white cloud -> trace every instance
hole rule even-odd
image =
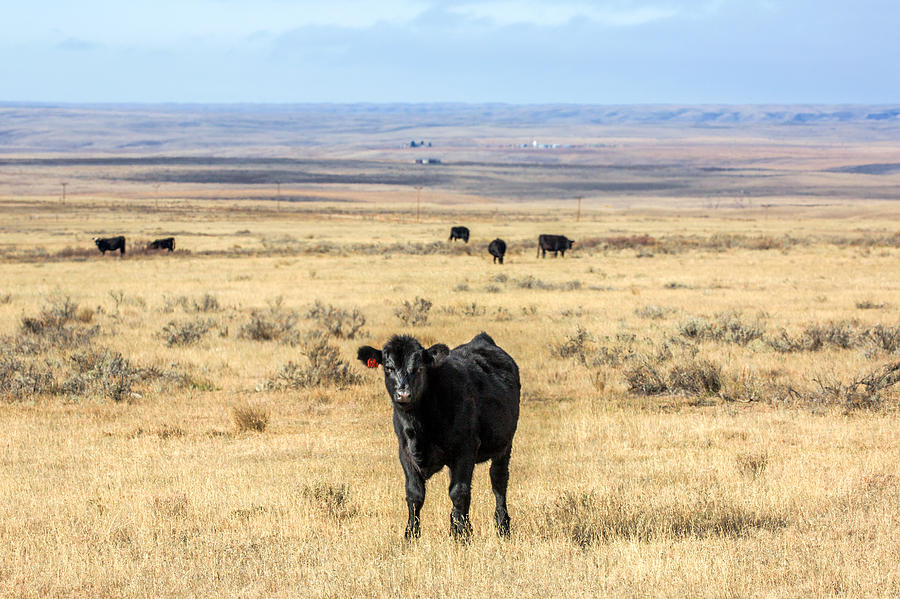
[[[428,7],[420,0],[392,0],[376,3],[365,0],[292,1],[278,0],[137,0],[129,2],[118,0],[35,0],[28,2],[11,2],[0,11],[0,38],[9,43],[39,41],[54,43],[69,37],[107,43],[147,42],[151,45],[159,45],[189,38],[211,38],[244,37],[259,30],[279,33],[303,26],[338,26],[350,28],[367,28],[382,22],[403,24],[408,22]]]
[[[678,13],[674,8],[650,4],[624,7],[621,3],[553,2],[506,0],[458,3],[446,10],[472,19],[485,20],[497,25],[532,24],[544,26],[558,26],[576,19],[588,19],[602,25],[615,26],[634,26],[670,17]]]

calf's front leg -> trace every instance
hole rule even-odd
[[[425,481],[421,474],[409,463],[401,448],[400,455],[400,460],[404,471],[406,482],[405,488],[406,494],[406,500],[408,507],[408,520],[405,531],[404,536],[407,540],[420,537],[420,514],[425,498]]]

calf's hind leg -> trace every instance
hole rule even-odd
[[[472,529],[469,517],[469,512],[471,497],[471,484],[474,468],[474,461],[464,457],[450,468],[450,481],[449,494],[453,507],[451,513],[451,534],[457,538],[466,538],[471,535]]]
[[[489,473],[493,492],[496,499],[495,522],[499,536],[509,536],[510,532],[510,519],[507,508],[506,501],[506,497],[509,475],[509,463],[511,455],[511,447],[505,454],[492,460]]]

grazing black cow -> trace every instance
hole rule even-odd
[[[113,251],[120,250],[120,255],[124,255],[126,248],[126,238],[123,236],[115,236],[117,237],[103,238],[93,238],[93,241],[104,256],[106,251]]]
[[[502,266],[505,253],[506,253],[506,244],[504,240],[497,238],[490,243],[488,247],[488,251],[493,257],[493,264],[499,262]]]
[[[566,250],[571,249],[575,242],[574,240],[570,240],[564,236],[560,235],[556,235],[540,234],[538,240],[538,257],[545,257],[547,251],[552,251],[555,257],[557,252],[561,253],[563,258]]]
[[[165,249],[172,253],[175,247],[175,242],[174,237],[165,238],[157,239],[148,244],[148,249],[158,250]]]
[[[506,503],[510,455],[519,412],[520,384],[518,367],[513,359],[483,331],[470,341],[446,353],[447,346],[440,344],[425,350],[417,340],[408,336],[394,336],[379,350],[366,345],[358,348],[358,359],[369,367],[384,366],[385,384],[393,405],[393,423],[399,446],[399,459],[405,475],[409,516],[405,531],[406,539],[420,535],[420,513],[425,497],[425,481],[446,466],[450,468],[451,532],[454,536],[468,536],[471,532],[469,512],[474,465],[491,459],[490,478],[496,501],[495,522],[499,535],[507,536],[511,528]]]
[[[457,239],[461,239],[467,244],[469,237],[469,229],[464,226],[455,226],[451,228],[449,240],[450,241]]]

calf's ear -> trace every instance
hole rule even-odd
[[[360,362],[370,368],[374,368],[381,364],[382,364],[382,351],[369,346],[362,346],[358,348],[357,357]]]

